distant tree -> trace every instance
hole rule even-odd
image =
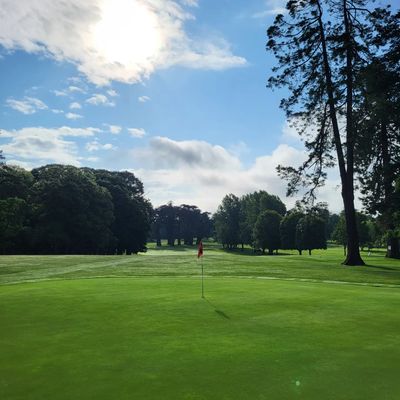
[[[338,221],[332,233],[332,240],[333,240],[338,244],[343,246],[343,250],[345,255],[346,255],[347,243],[347,234],[346,229],[345,220],[344,216],[342,212]]]
[[[357,224],[357,228],[359,232],[360,244],[361,249],[366,246],[370,243],[370,230],[368,224],[368,218],[364,213],[356,212]],[[344,249],[344,253],[346,253],[347,245],[347,234],[344,213],[342,212],[332,234],[332,239],[338,244],[342,245]]]
[[[33,181],[33,177],[30,172],[18,167],[1,164],[0,170],[0,251],[7,254],[14,253],[28,253],[30,250],[29,244],[30,230],[30,221],[31,207],[29,207],[28,200]]]
[[[196,228],[196,244],[199,244],[200,240],[204,239],[205,238],[211,237],[213,232],[213,222],[210,217],[210,214],[207,212],[201,212],[200,216],[199,217],[199,222]]]
[[[27,204],[25,200],[17,197],[11,197],[9,198],[0,200],[0,252],[4,254],[27,252],[28,250],[28,246],[26,242],[27,238],[27,223],[26,219],[27,215]]]
[[[146,250],[146,244],[152,217],[152,207],[150,203],[144,196],[144,191],[142,182],[132,173],[127,171],[113,171],[84,169],[95,175],[96,182],[99,186],[106,189],[111,195],[114,211],[114,220],[111,226],[112,235],[116,239],[113,243],[114,249],[119,253],[135,253]]]
[[[179,236],[179,229],[178,208],[171,203],[173,202],[170,202],[165,205],[159,207],[154,211],[159,219],[155,222],[160,225],[160,230],[164,230],[167,240],[168,246],[174,246],[176,238]]]
[[[4,151],[0,150],[0,166],[4,165],[5,163],[5,158],[3,154],[3,152]]]
[[[325,221],[321,218],[317,216],[312,214],[308,214],[299,220],[296,229],[296,245],[298,249],[308,250],[310,255],[313,249],[326,249],[327,247],[325,232],[326,232]]]
[[[300,219],[304,218],[304,213],[296,210],[288,211],[288,214],[282,219],[280,224],[280,228],[281,248],[287,250],[291,250],[296,249],[301,256],[302,253],[302,248],[297,248],[296,237],[296,231],[297,225]]]
[[[275,211],[270,210],[266,210],[261,213],[258,217],[254,227],[254,231],[253,235],[257,246],[262,249],[263,253],[265,253],[265,249],[269,249],[269,254],[272,255],[274,250],[278,250],[280,246],[280,238],[279,229],[282,216]]]
[[[33,229],[32,240],[35,251],[41,253],[65,254],[72,253],[86,254],[91,253],[108,253],[113,236],[110,228],[114,219],[112,198],[107,189],[96,184],[95,174],[71,166],[49,165],[31,171],[35,181],[32,187]]]
[[[265,191],[257,191],[240,197],[240,221],[239,223],[240,235],[239,243],[251,245],[254,243],[253,233],[255,224],[259,215],[264,211],[269,210],[275,211],[283,216],[286,212],[286,207],[279,197],[268,193]]]
[[[327,225],[327,238],[328,240],[332,239],[332,235],[337,224],[340,218],[341,217],[337,214],[333,213],[334,214],[330,214],[329,217]]]
[[[235,248],[240,242],[240,231],[239,233],[240,225],[240,202],[238,197],[232,194],[228,194],[223,199],[221,204],[214,215],[215,227],[217,238],[222,244],[230,249]]]
[[[22,199],[27,200],[31,187],[33,183],[33,177],[31,173],[17,166],[12,166],[4,164],[0,166],[0,199],[6,199],[12,197],[16,197]]]
[[[201,212],[197,206],[192,205],[182,204],[177,209],[178,217],[179,221],[178,238],[178,243],[179,245],[182,237],[185,244],[191,246],[194,244],[194,238],[198,229],[200,222],[201,216]]]

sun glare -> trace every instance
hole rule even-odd
[[[162,40],[159,23],[156,15],[147,7],[136,0],[104,0],[102,7],[100,21],[94,26],[93,33],[94,46],[97,52],[110,63],[119,63],[125,65],[142,65],[155,58],[158,54],[162,45]]]

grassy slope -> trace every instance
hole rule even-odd
[[[225,278],[221,275],[261,276],[324,279],[399,285],[400,263],[376,255],[369,259],[377,266],[354,269],[339,266],[339,250],[330,250],[323,258],[304,256],[257,257],[208,251],[205,261],[208,273],[218,275],[206,280],[206,300],[199,299],[199,278],[178,276],[199,274],[193,250],[179,252],[154,251],[142,256],[124,257],[0,257],[1,282],[69,278],[65,280],[0,285],[0,399],[7,399],[224,399],[396,399],[400,397],[399,369],[400,361],[400,293],[398,287],[380,287],[277,280]],[[76,279],[103,275],[130,275],[141,279]]]

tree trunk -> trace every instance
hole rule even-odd
[[[345,213],[347,236],[347,254],[345,260],[342,264],[347,265],[355,266],[360,265],[365,265],[360,255],[358,234],[357,227],[356,215],[354,205],[354,197],[353,193],[346,193],[345,190],[342,190],[342,196],[344,201],[345,209]]]
[[[390,238],[388,241],[386,257],[400,259],[400,239],[398,238]]]
[[[364,265],[360,255],[354,203],[354,164],[353,157],[354,143],[353,114],[352,106],[353,104],[352,94],[353,88],[353,67],[352,63],[353,55],[350,30],[347,12],[347,0],[343,0],[343,8],[345,31],[347,41],[346,62],[346,101],[347,109],[346,116],[347,124],[346,129],[347,167],[342,145],[337,115],[334,91],[334,87],[328,55],[325,33],[322,17],[322,8],[319,2],[317,3],[319,10],[319,26],[323,55],[324,71],[326,82],[326,87],[328,98],[329,112],[332,125],[334,139],[341,180],[342,192],[342,196],[344,204],[348,243],[348,254],[343,264],[348,265]]]
[[[268,253],[269,255],[273,255],[273,249],[268,249]]]
[[[311,257],[312,253],[312,249],[308,249],[309,254]]]
[[[299,249],[298,250],[299,255],[302,255],[302,251],[303,250]]]

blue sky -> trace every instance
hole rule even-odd
[[[285,185],[276,175],[275,168],[278,163],[298,165],[304,157],[302,146],[278,105],[283,92],[267,90],[265,84],[274,60],[265,50],[266,29],[285,2],[277,0],[95,0],[62,2],[58,0],[0,0],[0,116],[0,145],[9,163],[31,168],[50,163],[60,163],[116,170],[129,169],[144,181],[146,193],[155,206],[170,201],[194,204],[213,212],[224,195],[230,192],[240,195],[250,191],[263,189],[284,197]],[[333,211],[341,208],[337,175],[333,172],[326,188],[321,190],[320,200],[329,202]],[[290,206],[294,199],[283,199]]]

